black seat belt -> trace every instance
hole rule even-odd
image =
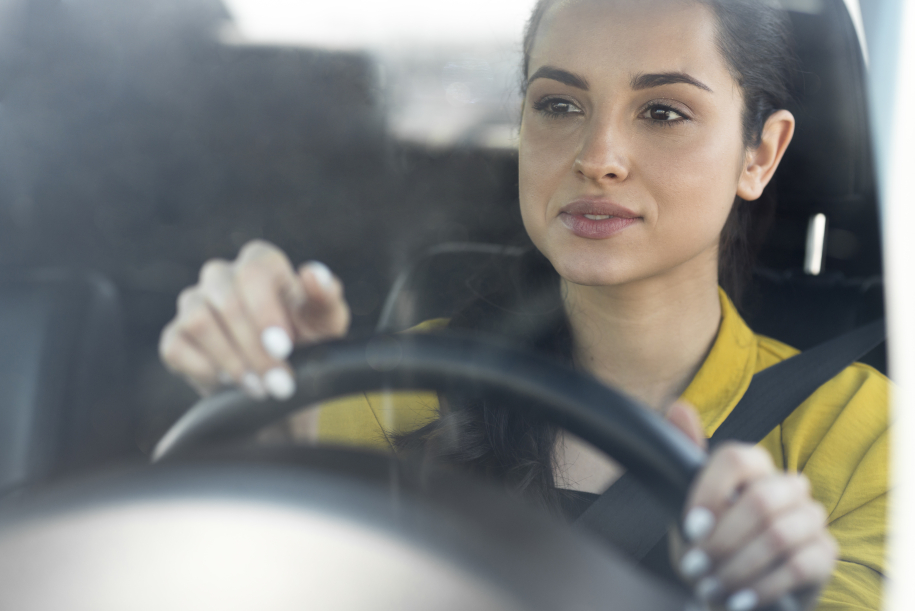
[[[886,335],[884,320],[879,320],[807,350],[757,373],[739,403],[711,437],[711,448],[727,440],[758,443],[786,418],[821,386],[883,342]],[[621,551],[641,561],[665,538],[669,525],[669,515],[643,486],[627,471],[576,520],[576,524],[600,535]],[[668,556],[664,544],[663,559]]]
[[[885,321],[881,319],[814,347],[761,371],[754,376],[744,396],[729,416],[719,427],[710,439],[710,448],[726,440],[733,440],[758,443],[776,426],[786,418],[821,386],[883,342],[886,336]]]

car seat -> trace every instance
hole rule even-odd
[[[98,273],[57,269],[47,269],[0,275],[0,495],[21,486],[88,466],[124,451],[129,416],[117,399],[117,387],[123,360],[118,296],[112,283]]]

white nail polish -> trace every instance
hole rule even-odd
[[[705,577],[698,582],[695,588],[696,597],[701,600],[707,602],[711,601],[718,596],[721,590],[721,585],[718,579],[714,577]]]
[[[241,382],[242,389],[251,397],[258,400],[266,399],[267,393],[259,377],[254,372],[248,372],[243,375]]]
[[[696,579],[706,574],[711,567],[711,561],[707,553],[702,550],[697,548],[693,548],[686,553],[682,558],[680,562],[680,570],[683,576],[690,580]]]
[[[759,601],[756,593],[752,590],[748,589],[744,589],[736,593],[729,597],[726,603],[726,609],[729,611],[750,611],[756,608]]]
[[[695,542],[702,540],[711,533],[715,525],[715,516],[711,511],[703,507],[693,507],[687,514],[684,520],[683,527],[683,532],[688,541]]]
[[[291,398],[295,392],[296,388],[295,382],[289,372],[280,367],[269,370],[264,376],[264,385],[271,396],[278,400],[285,400]]]
[[[278,360],[285,360],[291,353],[293,349],[293,343],[288,333],[282,327],[276,326],[271,326],[264,330],[261,335],[261,341],[264,348],[270,356]]]
[[[333,287],[333,275],[326,265],[317,261],[311,261],[308,265],[318,283],[323,289],[328,290]]]

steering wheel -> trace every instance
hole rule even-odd
[[[299,391],[286,402],[257,402],[234,390],[201,401],[173,426],[154,451],[158,465],[76,481],[0,504],[0,570],[19,577],[0,591],[0,606],[28,611],[61,607],[98,611],[160,608],[291,609],[309,605],[336,611],[355,608],[525,610],[623,608],[640,611],[688,608],[686,594],[668,587],[591,538],[450,470],[410,474],[398,461],[351,451],[310,449],[292,456],[312,469],[270,466],[246,459],[194,450],[243,436],[304,406],[345,394],[386,388],[445,390],[455,384],[520,395],[530,409],[606,451],[643,480],[675,518],[680,513],[691,481],[703,464],[703,453],[661,418],[586,375],[506,345],[450,334],[416,334],[337,341],[301,349],[293,357]],[[769,609],[797,609],[790,596]]]
[[[471,335],[448,331],[419,334],[379,335],[364,339],[339,340],[298,349],[291,359],[298,390],[288,401],[256,402],[239,391],[231,391],[201,400],[166,433],[154,450],[153,461],[160,461],[206,444],[243,436],[311,404],[348,394],[386,389],[444,391],[457,385],[471,385],[483,391],[507,392],[527,400],[524,404],[542,418],[581,437],[613,458],[636,476],[675,521],[682,513],[690,487],[705,461],[705,454],[680,432],[655,413],[594,378],[541,355]],[[764,611],[786,611],[800,609],[797,597],[788,594]]]
[[[299,349],[291,359],[297,383],[297,394],[285,401],[256,402],[240,391],[230,391],[198,401],[166,434],[154,449],[153,461],[159,461],[203,445],[246,435],[305,406],[347,394],[385,389],[406,389],[443,391],[456,385],[472,385],[484,391],[507,392],[527,400],[525,404],[547,421],[572,432],[614,458],[637,477],[658,498],[673,517],[680,516],[692,481],[704,463],[704,454],[680,432],[631,399],[591,377],[544,357],[508,345],[463,334],[441,332],[424,334],[383,335],[364,339],[345,339]]]

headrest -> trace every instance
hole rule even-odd
[[[868,276],[880,273],[880,252],[874,174],[866,94],[866,66],[856,30],[843,0],[783,1],[791,16],[800,71],[795,104],[790,109],[797,119],[796,134],[775,178],[778,200],[774,225],[761,257],[763,265],[779,269],[799,268],[801,264],[808,220],[812,214],[823,213],[828,219],[826,271],[841,271],[850,276]]]

